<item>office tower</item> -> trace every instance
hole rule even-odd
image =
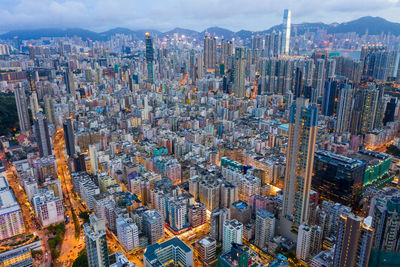
[[[203,203],[199,202],[197,203],[189,206],[188,209],[188,221],[192,228],[194,228],[204,224],[205,222],[206,224],[206,207]]]
[[[223,224],[223,237],[222,242],[223,252],[227,252],[227,251],[231,250],[232,245],[232,241],[233,243],[242,244],[243,228],[243,224],[238,221],[234,219],[232,220],[225,220]]]
[[[340,134],[344,133],[348,131],[349,131],[351,119],[352,103],[352,102],[354,91],[349,83],[339,89],[338,98],[341,100],[337,102],[337,113],[336,132]]]
[[[214,37],[206,36],[204,39],[204,66],[208,71],[208,69],[213,70],[215,69],[216,61],[216,40]]]
[[[157,242],[159,240],[164,237],[164,219],[162,215],[156,210],[148,210],[143,213],[142,217],[143,227],[143,231],[148,238],[149,240],[149,244],[153,244]]]
[[[316,255],[320,252],[322,243],[322,238],[323,232],[320,226],[315,226],[301,225],[299,228],[298,235],[296,251],[296,256],[300,259],[305,262],[310,262],[312,256]]]
[[[326,60],[326,78],[335,78],[336,64],[336,60],[334,58],[330,58]]]
[[[369,264],[368,266],[374,267],[383,266],[400,266],[400,241],[399,237],[400,233],[400,191],[396,189],[392,188],[384,193],[373,198],[370,208],[370,215],[372,218],[372,227],[374,231],[371,254]]]
[[[49,124],[55,124],[56,122],[54,108],[54,101],[52,97],[47,95],[43,98],[45,107],[45,113],[46,117],[48,120]]]
[[[221,191],[220,198],[221,202],[220,207],[223,208],[231,208],[232,203],[238,201],[238,185],[234,182],[229,182],[227,181],[221,185]]]
[[[217,266],[220,267],[245,267],[249,266],[249,256],[247,251],[243,249],[243,245],[235,243],[233,243],[231,248],[230,250],[225,252],[221,255],[219,257]]]
[[[127,251],[130,251],[135,248],[139,246],[139,233],[137,225],[135,224],[131,218],[126,218],[120,217],[116,219],[117,231],[117,236],[119,241],[124,247]]]
[[[224,223],[226,220],[230,220],[230,210],[225,208],[223,209],[216,210],[211,213],[210,222],[210,236],[216,240],[217,242],[221,242],[223,238],[223,229]]]
[[[231,219],[235,219],[242,223],[244,225],[248,224],[250,222],[251,216],[251,208],[249,204],[248,203],[241,200],[240,200],[233,203],[230,210],[231,214]]]
[[[360,266],[364,267],[368,266],[374,230],[369,226],[364,223],[362,218],[351,213],[347,215],[341,215],[339,219],[336,245],[335,248],[333,265],[336,266],[347,267]]]
[[[261,249],[263,249],[274,236],[275,234],[275,218],[273,213],[271,213],[266,210],[258,209],[256,215],[256,219],[255,240],[255,245]]]
[[[75,155],[75,149],[74,134],[72,126],[72,122],[69,118],[64,122],[63,126],[65,143],[67,151],[68,156],[71,157]]]
[[[318,117],[318,109],[308,103],[308,100],[304,98],[297,98],[295,103],[292,104],[290,111],[289,138],[287,151],[283,203],[283,215],[291,221],[297,226],[307,221],[310,191],[314,157]]]
[[[154,57],[154,51],[152,38],[150,34],[146,32],[145,37],[146,53],[145,58],[146,56],[147,72],[148,76],[146,81],[152,84],[154,83],[154,71],[153,67]]]
[[[71,95],[73,98],[74,101],[76,98],[76,89],[74,81],[74,76],[73,72],[69,71],[65,71],[64,74],[64,80],[66,87],[67,94]]]
[[[281,53],[287,55],[290,53],[290,47],[291,27],[291,10],[285,9],[284,11],[282,29],[282,36]]]
[[[30,131],[31,129],[31,125],[29,117],[28,109],[25,92],[24,88],[22,87],[22,83],[18,83],[17,87],[15,88],[14,89],[15,98],[17,109],[19,121],[19,125],[21,133],[26,133]]]
[[[195,243],[195,248],[198,253],[201,262],[209,263],[213,262],[216,258],[216,245],[217,243],[215,239],[208,237],[206,237],[201,239]]]
[[[315,72],[314,83],[314,87],[316,91],[316,96],[318,97],[322,96],[322,89],[324,85],[325,77],[325,60],[321,58],[320,58],[316,60]]]
[[[106,231],[105,224],[104,220],[97,218],[95,214],[90,214],[89,219],[90,223],[85,223],[83,227],[84,228],[86,251],[87,251],[88,265],[90,267],[106,267],[110,266],[109,259],[107,243]]]
[[[242,47],[240,47],[235,49],[235,53],[234,72],[234,77],[233,92],[235,96],[241,98],[245,97],[245,68],[246,64],[245,53],[245,49]]]
[[[22,215],[22,211],[15,197],[13,192],[9,186],[7,181],[4,176],[0,176],[0,204],[1,202],[0,211],[0,217],[1,227],[0,236],[0,240],[4,240],[12,237],[18,235],[23,234],[25,231],[24,223]]]
[[[352,206],[356,205],[360,199],[361,188],[363,187],[364,176],[366,167],[367,167],[365,163],[357,159],[334,153],[329,151],[321,150],[315,152],[314,163],[314,174],[312,180],[312,189],[319,193],[322,198],[326,199],[346,205]]]
[[[389,102],[386,104],[385,115],[384,113],[383,124],[385,125],[389,122],[393,122],[394,120],[397,104],[397,98],[391,98]]]
[[[145,253],[143,255],[143,261],[146,267],[169,266],[169,265],[178,266],[193,267],[193,250],[182,241],[176,237],[162,243],[158,243],[147,246]]]
[[[38,144],[39,149],[40,157],[46,157],[50,155],[52,155],[52,151],[50,141],[49,130],[47,122],[47,118],[43,115],[44,114],[40,112],[37,114],[37,118],[34,122],[35,137]]]

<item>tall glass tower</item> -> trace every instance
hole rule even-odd
[[[148,33],[146,33],[145,36],[146,54],[145,54],[147,66],[148,74],[148,82],[152,84],[154,83],[153,65],[154,57],[154,51],[152,39],[151,35]]]
[[[283,215],[296,226],[307,222],[308,214],[308,207],[313,167],[317,128],[318,115],[318,111],[317,107],[310,105],[308,99],[299,96],[291,107],[290,112],[289,138],[287,151],[284,189],[283,210]]]
[[[282,32],[281,53],[287,55],[289,54],[290,45],[291,27],[291,10],[285,9],[284,12],[282,28]]]

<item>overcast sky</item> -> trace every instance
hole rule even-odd
[[[283,9],[288,8],[292,10],[292,23],[311,22],[341,22],[356,19],[362,16],[380,16],[391,21],[400,22],[400,0],[247,0],[65,0],[0,0],[0,32],[19,29],[54,27],[79,27],[97,31],[103,31],[115,27],[126,27],[132,29],[154,29],[165,31],[178,27],[192,29],[200,31],[208,27],[219,26],[236,31],[242,29],[255,31],[267,29],[272,26],[282,22]]]

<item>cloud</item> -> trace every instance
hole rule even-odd
[[[367,15],[379,16],[396,21],[400,8],[400,0],[259,0],[245,1],[241,0],[106,0],[0,0],[0,32],[18,29],[53,27],[81,27],[97,31],[101,31],[116,27],[126,27],[132,29],[156,29],[165,31],[175,27],[180,27],[201,30],[211,26],[220,26],[235,30],[245,29],[252,30],[260,30],[265,29],[282,22],[283,8],[290,8],[292,12],[292,19],[294,23],[323,21],[324,22],[339,22],[353,19]]]

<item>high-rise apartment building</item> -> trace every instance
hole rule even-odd
[[[302,98],[297,98],[295,103],[291,107],[290,113],[289,138],[287,152],[283,204],[283,216],[287,218],[297,226],[306,222],[308,218],[309,200],[314,159],[314,155],[317,129],[318,115],[318,109],[308,103],[308,99]]]
[[[17,108],[19,123],[20,130],[22,133],[26,133],[30,131],[31,129],[31,125],[29,117],[28,109],[25,91],[23,87],[22,88],[22,83],[18,83],[17,87],[15,88],[14,89],[15,99]]]
[[[339,219],[336,245],[335,249],[333,266],[350,267],[357,266],[364,267],[368,266],[374,230],[369,226],[364,223],[362,218],[351,213],[347,215],[341,215]]]
[[[118,217],[116,221],[117,231],[117,236],[119,241],[124,247],[127,251],[130,251],[135,248],[139,246],[139,233],[137,225],[135,224],[131,218]]]
[[[149,240],[149,244],[153,244],[157,242],[159,240],[164,237],[164,219],[162,215],[156,210],[146,210],[142,215],[142,217],[143,231],[148,238]]]
[[[396,266],[400,265],[400,241],[399,237],[400,233],[400,191],[393,188],[383,195],[376,196],[371,202],[370,211],[370,215],[372,218],[372,226],[374,229],[374,234],[372,244],[372,249],[369,264],[368,266],[376,267],[381,266]]]
[[[337,115],[336,128],[336,132],[340,134],[347,132],[350,128],[351,117],[352,111],[352,102],[354,91],[351,85],[350,84],[346,84],[346,85],[339,89],[338,98],[341,101],[338,101],[337,106]]]
[[[40,157],[46,157],[53,154],[50,142],[50,138],[48,125],[47,120],[43,113],[39,112],[37,115],[37,119],[34,122],[35,137],[38,144],[39,149]]]
[[[233,92],[235,96],[241,98],[245,97],[245,78],[246,78],[245,74],[246,60],[245,54],[245,50],[243,47],[239,47],[235,49],[234,74],[234,77]]]
[[[256,246],[260,248],[261,249],[263,249],[274,236],[275,234],[275,219],[274,214],[271,213],[266,210],[264,210],[258,209],[256,215],[255,241]]]
[[[204,39],[204,67],[207,69],[215,70],[216,60],[216,40],[214,37],[206,36]],[[229,53],[227,50],[227,54]]]
[[[67,153],[69,157],[73,157],[75,154],[75,149],[74,134],[72,126],[72,122],[69,118],[64,122],[63,126],[64,134],[65,144],[67,151]]]
[[[96,217],[96,215],[92,214],[89,217],[90,224],[87,223],[83,225],[85,237],[85,242],[89,267],[106,267],[110,266],[109,259],[106,234],[105,221]]]
[[[211,213],[210,222],[210,236],[219,242],[222,241],[223,233],[223,227],[224,223],[226,220],[230,220],[230,210],[225,208],[223,209],[216,210]]]
[[[226,252],[231,250],[232,245],[232,241],[233,243],[242,244],[243,234],[243,224],[238,221],[234,219],[235,220],[225,220],[223,224],[223,236],[222,243],[223,251]]]
[[[323,232],[322,228],[320,226],[312,225],[314,226],[302,225],[299,228],[298,235],[296,251],[296,254],[298,258],[305,262],[310,262],[313,256],[319,253],[321,249]]]
[[[76,89],[74,81],[74,76],[73,72],[69,71],[66,71],[64,74],[64,82],[66,86],[67,95],[68,94],[70,95],[74,98],[72,99],[76,99]]]

